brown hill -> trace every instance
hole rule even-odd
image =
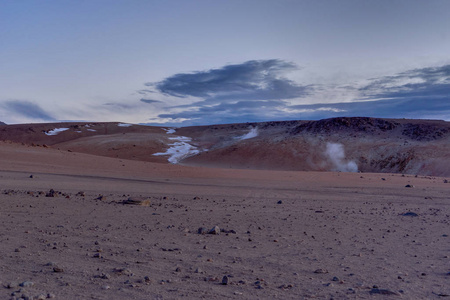
[[[450,172],[450,122],[427,120],[398,120],[367,118],[335,118],[318,121],[301,121],[275,122],[182,128],[177,133],[193,137],[193,141],[200,147],[207,146],[210,150],[184,160],[183,164],[236,168],[317,171],[333,170],[352,171],[353,162],[361,172],[382,172],[448,176]],[[250,139],[239,140],[235,138],[245,134],[252,128],[257,128],[258,136]]]
[[[181,160],[181,164],[187,165],[229,168],[316,171],[350,171],[399,173],[444,176],[450,176],[450,122],[432,120],[380,119],[359,117],[361,118],[337,118],[314,121],[294,121],[250,123],[187,127],[179,128],[174,132],[168,132],[166,128],[114,123],[66,123],[7,125],[0,126],[0,139],[31,145],[50,147],[62,150],[126,159],[165,163],[170,156],[154,156],[153,153],[163,152],[172,147],[177,137],[184,136],[193,139],[185,142],[197,147],[200,153]],[[182,154],[185,149],[172,149],[172,153]]]

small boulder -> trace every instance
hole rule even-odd
[[[141,197],[129,197],[128,199],[123,201],[122,203],[128,205],[134,205],[145,206],[149,206],[150,204],[150,200],[149,198]]]
[[[220,234],[220,228],[218,226],[214,226],[208,233],[210,234],[214,234],[216,235]]]

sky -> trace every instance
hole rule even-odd
[[[286,120],[313,120],[343,116],[361,116],[387,118],[444,119],[450,122],[450,0],[339,0],[226,0],[20,0],[0,0],[0,121],[8,124],[71,121],[112,121],[167,126],[182,126]]]

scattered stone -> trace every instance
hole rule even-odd
[[[368,293],[373,294],[390,295],[394,295],[399,296],[399,294],[397,293],[386,289],[372,288],[370,292]]]
[[[58,193],[52,189],[50,189],[49,192],[46,193],[45,197],[57,197]]]
[[[339,278],[335,276],[336,277],[333,277],[332,281],[336,281],[334,282],[339,281],[341,280]]]
[[[102,273],[102,276],[101,274],[100,278],[105,279],[110,279],[111,276],[107,273]]]
[[[445,183],[449,183],[449,180],[445,179],[444,180],[443,182]]]
[[[24,287],[30,287],[34,286],[34,282],[30,281],[25,281],[19,284],[21,285],[19,286]]]
[[[319,274],[324,274],[328,273],[328,270],[324,269],[318,269],[314,271],[314,273]]]
[[[450,295],[450,294],[440,293],[432,292],[433,294],[438,296],[441,297],[449,297]]]
[[[114,272],[118,275],[123,275],[132,276],[133,273],[129,269],[125,268],[114,268],[113,271]]]
[[[210,234],[214,234],[216,235],[220,234],[220,228],[218,226],[214,226],[208,233]]]
[[[47,295],[41,294],[33,298],[33,300],[42,300],[47,299]]]
[[[402,216],[405,216],[416,217],[419,215],[417,213],[411,212],[405,212],[407,213],[403,213]]]
[[[95,200],[99,200],[102,201],[106,200],[106,197],[100,194],[97,198],[93,199]]]
[[[408,184],[404,187],[409,188],[413,188],[414,186],[415,185]]]
[[[290,289],[294,288],[293,287],[293,285],[291,284],[284,284],[280,286],[277,288],[285,290]]]
[[[29,178],[33,178],[33,175],[30,175]]]
[[[52,293],[48,293],[47,296],[48,299],[51,299],[56,298],[56,295]]]
[[[203,235],[208,233],[208,229],[204,227],[200,227],[197,232],[199,233],[197,234],[201,234]]]
[[[84,191],[79,191],[76,195],[76,196],[85,197],[86,196]]]
[[[177,267],[175,271],[176,272],[181,272],[181,268],[179,267]]]
[[[64,269],[60,267],[56,266],[54,267],[53,268],[53,272],[57,273],[61,273],[64,272]]]
[[[127,205],[134,205],[145,206],[149,206],[150,204],[150,200],[149,198],[141,197],[129,197],[128,199],[123,201],[122,204]]]
[[[283,203],[282,200],[280,200],[276,203],[278,204],[282,204]]]
[[[222,285],[228,285],[228,280],[229,282],[228,276],[224,275],[226,276],[223,276],[222,281]]]

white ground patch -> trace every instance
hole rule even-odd
[[[68,128],[56,128],[47,132],[44,133],[49,136],[53,136],[59,134],[59,133],[70,129]]]
[[[96,132],[98,130],[92,129],[87,129],[87,131]]]
[[[164,152],[156,153],[152,155],[157,156],[165,156],[165,155],[169,156],[168,161],[173,164],[177,164],[182,160],[186,158],[200,153],[200,151],[194,146],[188,143],[192,140],[191,138],[182,136],[176,136],[174,137],[169,137],[169,141],[170,140],[176,141],[174,143],[168,144],[169,148]],[[175,133],[175,128],[163,128],[167,134],[171,134]]]
[[[258,136],[258,128],[256,127],[252,127],[248,133],[242,136],[235,138],[239,140],[244,140],[253,138]]]
[[[134,126],[132,124],[124,123],[119,123],[118,126],[121,127],[129,127]]]
[[[176,129],[174,128],[163,128],[163,130],[165,130],[167,134],[172,134],[176,132]]]

